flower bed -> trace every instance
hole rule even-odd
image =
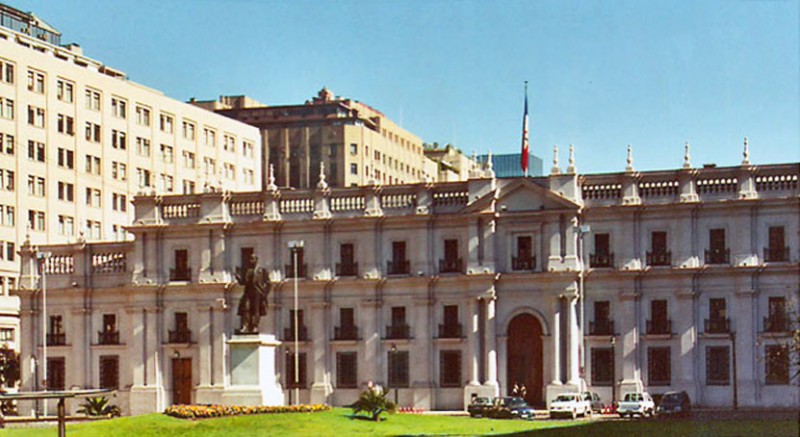
[[[173,417],[185,419],[199,419],[241,415],[264,414],[289,413],[309,413],[327,411],[331,409],[330,405],[316,404],[314,405],[280,406],[238,406],[216,405],[177,405],[166,408],[163,414]]]

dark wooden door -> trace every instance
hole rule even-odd
[[[192,362],[191,358],[172,358],[173,404],[176,405],[188,405],[192,404]]]
[[[526,389],[525,399],[532,406],[544,406],[543,386],[543,361],[542,328],[538,320],[530,314],[522,314],[515,317],[509,324],[507,346],[507,378],[506,384],[510,394],[515,384]]]

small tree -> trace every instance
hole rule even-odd
[[[15,387],[20,377],[20,369],[19,354],[4,344],[0,349],[0,390],[7,388]]]
[[[364,412],[368,413],[373,421],[379,421],[382,413],[387,412],[394,413],[396,409],[396,405],[387,399],[388,393],[379,385],[374,384],[370,381],[366,390],[361,393],[358,400],[352,406],[354,414]]]

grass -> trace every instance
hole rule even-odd
[[[132,435],[137,437],[158,436],[223,436],[228,437],[262,435],[311,435],[317,437],[339,435],[401,436],[418,435],[519,435],[533,434],[551,437],[578,435],[623,435],[627,437],[650,435],[667,436],[724,436],[757,435],[761,436],[798,435],[800,425],[795,421],[758,420],[668,421],[657,420],[633,421],[515,421],[403,414],[388,415],[388,420],[379,423],[351,418],[350,410],[338,408],[327,412],[244,416],[191,421],[154,414],[86,423],[69,424],[66,431],[68,436],[121,436]],[[0,430],[0,435],[13,437],[50,436],[55,435],[55,427]]]

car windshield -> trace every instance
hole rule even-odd
[[[574,400],[576,396],[572,395],[559,395],[556,399],[555,401],[558,402],[569,402]]]
[[[630,393],[625,395],[625,401],[631,402],[635,401],[639,401],[643,400],[643,395],[634,393]]]
[[[667,394],[663,396],[661,403],[679,403],[681,399],[681,398],[680,394],[676,393],[671,393],[673,394]]]
[[[490,402],[489,398],[481,397],[480,397],[473,400],[473,404],[478,404],[480,405],[489,404]]]

